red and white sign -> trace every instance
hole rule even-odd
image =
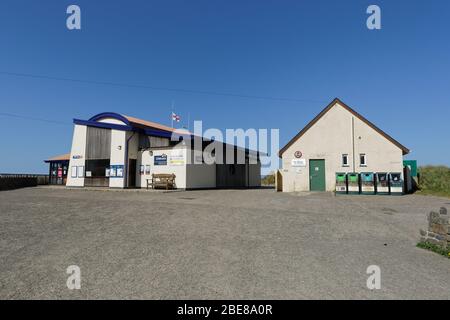
[[[294,154],[295,157],[297,158],[301,158],[302,156],[302,152],[300,151],[296,151]]]

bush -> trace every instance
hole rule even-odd
[[[425,166],[419,168],[420,180],[419,188],[421,193],[434,195],[445,196],[450,197],[450,168],[446,166]]]
[[[450,247],[446,248],[430,243],[426,242],[419,242],[417,245],[417,247],[428,250],[432,251],[441,255],[445,256],[450,259]]]
[[[262,185],[266,185],[270,186],[275,184],[275,176],[274,174],[270,174],[265,176],[261,179],[261,183]]]

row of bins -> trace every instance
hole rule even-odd
[[[403,195],[403,182],[401,173],[380,173],[364,172],[362,173],[336,173],[336,194],[365,194],[372,195],[376,194],[383,195]]]

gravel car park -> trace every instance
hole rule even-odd
[[[276,193],[272,189],[177,191],[170,192],[131,190],[82,190],[53,187],[37,187],[0,192],[0,298],[5,299],[309,299],[450,299],[450,259],[416,247],[419,237],[419,228],[426,228],[428,211],[450,206],[450,199],[429,196],[409,195],[400,197],[380,196],[335,196],[330,193]],[[68,290],[66,268],[73,265],[79,266],[81,273],[81,290]],[[381,270],[381,290],[367,289],[367,267],[377,265]]]

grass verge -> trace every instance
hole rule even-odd
[[[418,248],[426,249],[427,250],[432,251],[439,254],[444,256],[450,259],[450,247],[444,248],[440,246],[431,243],[425,242],[419,242],[417,245]]]
[[[450,168],[446,166],[425,166],[419,168],[420,178],[420,182],[418,194],[431,195],[447,197],[450,197]]]

